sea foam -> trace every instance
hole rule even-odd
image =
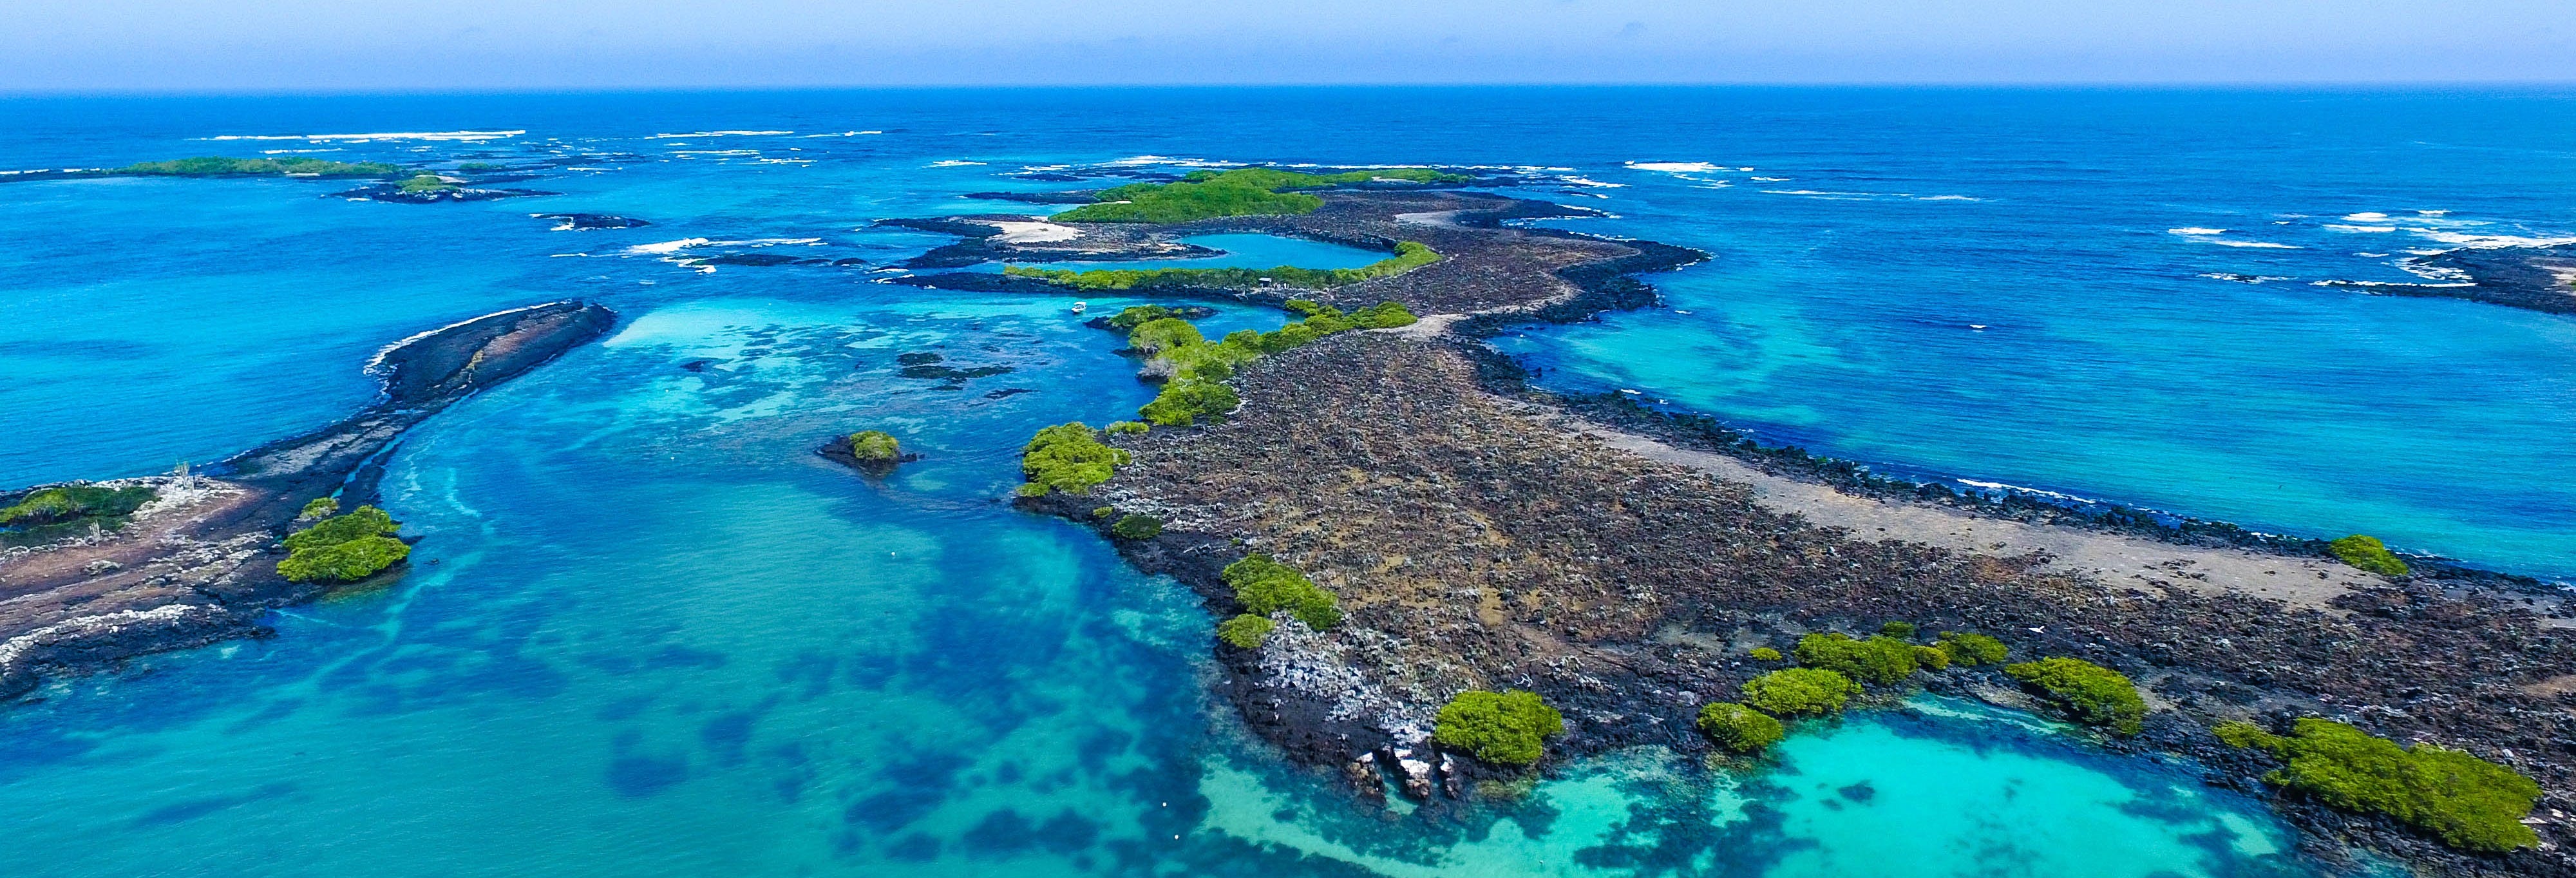
[[[772,130],[717,130],[686,133],[662,133],[651,135],[651,139],[665,139],[732,136],[778,136],[793,135],[794,131]]]
[[[1718,172],[1729,170],[1708,162],[1639,162],[1631,161],[1624,164],[1630,169],[1671,173],[1701,173]]]
[[[260,135],[225,135],[203,138],[212,141],[276,141],[299,140],[318,142],[362,142],[404,140],[478,142],[507,138],[525,134],[525,130],[464,130],[440,132],[404,132],[337,134]]]
[[[2473,249],[2493,249],[2511,247],[2548,247],[2576,244],[2576,237],[2542,237],[2507,235],[2479,235],[2430,229],[2412,229],[2413,234],[2438,242]]]

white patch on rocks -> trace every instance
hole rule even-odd
[[[1015,244],[1059,242],[1073,240],[1081,235],[1081,231],[1073,227],[1040,221],[1017,222],[1003,221],[987,221],[984,223],[1003,230],[998,237],[1002,242]]]
[[[1385,732],[1400,746],[1418,746],[1429,737],[1433,719],[1429,709],[1391,696],[1366,676],[1348,656],[1352,648],[1338,638],[1352,629],[1342,629],[1331,634],[1318,633],[1284,611],[1273,615],[1278,624],[1262,648],[1261,665],[1267,684],[1331,703],[1326,719],[1339,722],[1361,722]]]
[[[131,626],[177,623],[194,619],[213,621],[221,618],[225,612],[217,607],[195,604],[170,604],[147,610],[128,610],[75,618],[38,629],[0,643],[0,670],[8,669],[30,650],[48,643],[116,632]]]

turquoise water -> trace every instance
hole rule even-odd
[[[1073,186],[1005,177],[1024,167],[1183,171],[1187,159],[1536,165],[1526,191],[1618,214],[1563,225],[1706,247],[1714,263],[1659,279],[1674,307],[1506,339],[1567,386],[1628,385],[1797,441],[1924,472],[2029,484],[2317,533],[2369,528],[2409,545],[2538,570],[2561,569],[2572,462],[2546,452],[2570,421],[2567,321],[2484,306],[2202,278],[2200,272],[2405,279],[2344,238],[2443,244],[2420,231],[2340,232],[2350,213],[2424,209],[2532,237],[2567,228],[2567,134],[2557,96],[1790,92],[1102,92],[1,101],[0,165],[43,168],[282,148],[339,158],[502,160],[591,153],[528,185],[563,196],[429,207],[344,201],[309,181],[95,181],[0,184],[11,294],[0,298],[0,483],[139,473],[212,458],[338,417],[373,393],[356,366],[384,342],[501,307],[580,295],[625,315],[613,338],[432,419],[394,455],[385,502],[420,540],[415,571],[391,588],[278,613],[279,638],[145,659],[129,674],[68,682],[0,715],[0,855],[28,874],[1840,874],[1876,872],[2227,875],[2307,872],[2261,804],[2200,791],[2188,769],[2096,754],[2072,738],[1943,702],[1802,731],[1771,772],[1718,773],[1648,750],[1574,763],[1518,803],[1455,818],[1355,809],[1332,775],[1285,768],[1206,696],[1208,618],[1181,588],[1130,572],[1090,534],[1008,509],[1018,443],[1042,424],[1125,417],[1150,396],[1108,334],[1081,328],[1061,304],[875,283],[946,237],[873,227],[878,218],[996,211],[958,192]],[[882,427],[928,457],[876,485],[810,454],[828,435]],[[894,355],[918,349],[1016,370],[946,390],[896,375]],[[208,136],[521,130],[510,136],[209,141]],[[527,213],[619,212],[654,226],[572,233]],[[728,252],[858,259],[855,267],[703,265]],[[2222,246],[2165,229],[2204,226],[2303,250]],[[1096,120],[1150,111],[1187,123],[1108,134]],[[1707,156],[1776,173],[1627,167]],[[1279,314],[1230,307],[1209,329],[1277,326]]]
[[[1869,718],[1794,739],[1781,772],[1745,785],[1645,751],[1579,764],[1517,806],[1460,825],[1367,817],[1329,776],[1285,770],[1204,696],[1209,619],[1186,590],[1129,572],[1094,536],[996,503],[1012,484],[1017,438],[1056,418],[1112,419],[1148,398],[1105,334],[1078,326],[1050,301],[927,295],[864,303],[782,287],[777,296],[693,298],[638,311],[606,342],[455,408],[410,438],[386,480],[387,503],[421,539],[416,572],[391,588],[280,613],[281,638],[146,660],[147,673],[78,681],[0,717],[13,748],[0,761],[0,851],[29,875],[238,874],[250,852],[285,852],[250,871],[274,875],[675,874],[1348,874],[1632,874],[1631,862],[1798,876],[1942,850],[1964,870],[2017,862],[2217,876],[2280,861],[2281,831],[2251,802],[2229,799],[2142,810],[2188,780],[2159,766],[2087,755],[2079,744],[1973,711],[1959,719]],[[928,458],[875,486],[809,453],[822,438],[862,425],[886,428]],[[895,376],[896,353],[940,349],[954,362],[1024,367],[953,392]],[[1807,785],[1884,787],[1872,813],[1913,827],[1903,848]],[[992,401],[984,384],[1042,387]],[[1276,317],[1231,312],[1218,325],[1256,325]]]

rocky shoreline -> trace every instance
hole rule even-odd
[[[2413,284],[2373,286],[2369,291],[2397,295],[2449,297],[2557,314],[2576,314],[2576,245],[2490,248],[2460,248],[2410,260],[2419,267],[2437,272],[2454,272],[2467,279],[2465,284]]]
[[[616,315],[602,305],[566,300],[504,311],[431,330],[386,347],[366,367],[383,384],[381,400],[332,425],[244,452],[202,472],[98,483],[107,486],[151,487],[157,494],[119,527],[0,554],[0,700],[25,696],[48,678],[109,670],[136,656],[274,633],[259,620],[271,608],[317,599],[327,587],[288,581],[276,573],[277,545],[309,500],[332,496],[348,507],[374,502],[385,456],[404,432],[461,399],[524,373],[606,332]],[[400,565],[377,577],[400,576]]]
[[[1531,688],[1565,711],[1568,730],[1550,749],[1570,757],[1645,743],[1703,752],[1690,715],[1766,668],[1745,651],[1819,630],[1866,632],[1890,620],[2000,636],[2021,656],[2074,655],[2129,673],[2155,705],[2144,734],[2105,746],[2194,756],[2212,784],[2262,793],[2266,760],[2221,744],[2206,729],[2217,720],[2328,716],[2392,738],[2460,747],[2538,778],[2547,793],[2533,816],[2544,846],[2501,856],[2461,855],[2391,821],[2275,797],[2321,858],[2355,844],[2448,874],[2576,874],[2566,852],[2576,778],[2576,641],[2519,588],[2538,583],[2450,567],[2392,579],[2322,563],[2314,542],[2128,510],[2081,510],[1872,476],[1863,467],[1756,444],[1708,420],[1530,389],[1517,365],[1476,340],[1511,327],[1652,304],[1654,291],[1630,275],[1696,262],[1695,250],[1509,227],[1509,218],[1556,214],[1557,206],[1460,191],[1331,192],[1316,213],[1116,228],[1117,241],[1244,230],[1354,242],[1424,241],[1447,258],[1412,272],[1327,291],[1206,290],[1242,300],[1308,297],[1346,308],[1394,299],[1426,318],[1413,328],[1338,335],[1251,363],[1232,381],[1245,404],[1224,424],[1108,438],[1134,459],[1090,496],[1023,499],[1023,506],[1100,527],[1099,506],[1163,520],[1160,536],[1114,542],[1138,569],[1174,576],[1225,615],[1240,609],[1217,571],[1249,551],[1273,554],[1340,596],[1349,620],[1320,634],[1288,621],[1258,650],[1215,644],[1225,694],[1250,728],[1301,763],[1339,767],[1366,796],[1384,779],[1433,807],[1473,799],[1473,780],[1503,772],[1424,741],[1436,706],[1466,688]],[[2180,560],[2159,578],[2115,581],[2029,545],[1941,545],[1937,534],[1868,533],[1822,524],[1753,482],[1831,486],[1823,495],[1871,514],[1905,510],[2010,524],[2053,536],[2149,540]],[[1926,689],[2026,706],[2015,685],[1989,670],[1955,669],[1927,676]],[[1653,440],[1742,462],[1738,479],[1640,453]],[[2295,588],[2245,580],[2309,577]],[[928,275],[924,285],[960,283],[963,275]]]

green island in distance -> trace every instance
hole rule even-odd
[[[174,160],[136,163],[118,168],[96,170],[87,173],[100,176],[168,176],[191,177],[282,176],[354,177],[383,177],[406,173],[407,169],[397,165],[377,162],[351,163],[309,158],[276,159],[258,158],[194,157]]]
[[[1096,202],[1054,214],[1050,220],[1078,222],[1129,222],[1166,224],[1233,216],[1310,213],[1323,205],[1319,196],[1284,189],[1315,188],[1385,181],[1421,184],[1465,183],[1474,179],[1466,175],[1419,167],[1373,169],[1331,174],[1314,174],[1255,167],[1223,171],[1198,170],[1173,183],[1135,183],[1096,192]]]

